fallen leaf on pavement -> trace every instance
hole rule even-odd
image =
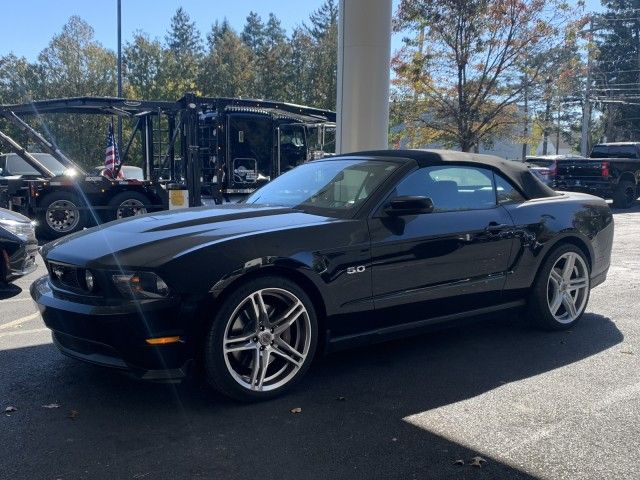
[[[13,406],[7,406],[4,411],[5,413],[9,413],[17,411],[17,408]]]
[[[53,403],[50,404],[42,405],[43,408],[50,409],[55,409],[60,407],[59,404]]]
[[[454,465],[464,465],[465,463],[463,459],[458,459],[453,462]]]
[[[74,420],[79,416],[79,412],[75,410],[71,410],[69,413],[68,418]]]
[[[484,463],[488,462],[483,458],[479,456],[476,456],[471,459],[470,465],[473,466],[480,468],[482,467],[483,463]]]
[[[303,410],[299,407],[297,407],[292,409],[291,408],[290,413],[295,414],[301,413],[302,411]]]

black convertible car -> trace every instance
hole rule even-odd
[[[584,194],[557,193],[542,184],[526,166],[494,157],[447,151],[397,151],[358,152],[303,164],[261,188],[240,204],[150,214],[97,227],[50,243],[42,251],[49,274],[35,282],[30,290],[59,349],[69,356],[97,364],[126,369],[148,379],[181,377],[193,360],[202,365],[209,383],[221,392],[241,400],[266,399],[283,391],[302,378],[315,353],[412,333],[438,323],[520,307],[534,324],[551,330],[572,327],[585,311],[591,289],[604,281],[609,267],[614,227],[611,213],[603,199]]]

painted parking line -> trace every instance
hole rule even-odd
[[[12,327],[31,320],[38,318],[41,314],[38,312],[36,312],[29,315],[25,316],[13,321],[0,325],[0,330]]]
[[[20,335],[24,335],[35,334],[44,332],[48,332],[51,331],[47,328],[43,327],[43,328],[32,329],[28,330],[23,330],[7,332],[0,332],[0,338],[8,337],[13,336]]]
[[[29,301],[33,301],[31,297],[20,297],[18,298],[9,298],[0,300],[0,306],[9,303],[24,302]]]

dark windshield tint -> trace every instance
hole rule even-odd
[[[8,173],[12,175],[41,175],[41,173],[16,154],[7,154],[7,164],[6,168]],[[34,153],[33,156],[42,164],[56,175],[63,175],[67,169],[51,155],[40,153]]]
[[[638,158],[638,153],[635,145],[597,145],[593,147],[590,157],[593,158]]]
[[[338,160],[311,162],[300,166],[282,175],[252,194],[244,203],[277,205],[309,210],[321,214],[342,216],[354,211],[365,202],[380,185],[397,167],[396,163],[381,161],[355,160]]]

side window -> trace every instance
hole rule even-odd
[[[434,166],[422,168],[410,174],[397,185],[395,196],[425,196],[431,198],[436,212],[484,209],[496,207],[496,199],[492,172],[481,168],[462,166]]]
[[[499,175],[494,173],[494,177],[496,188],[496,196],[498,204],[502,205],[506,204],[521,203],[526,200],[520,192],[508,181]]]

